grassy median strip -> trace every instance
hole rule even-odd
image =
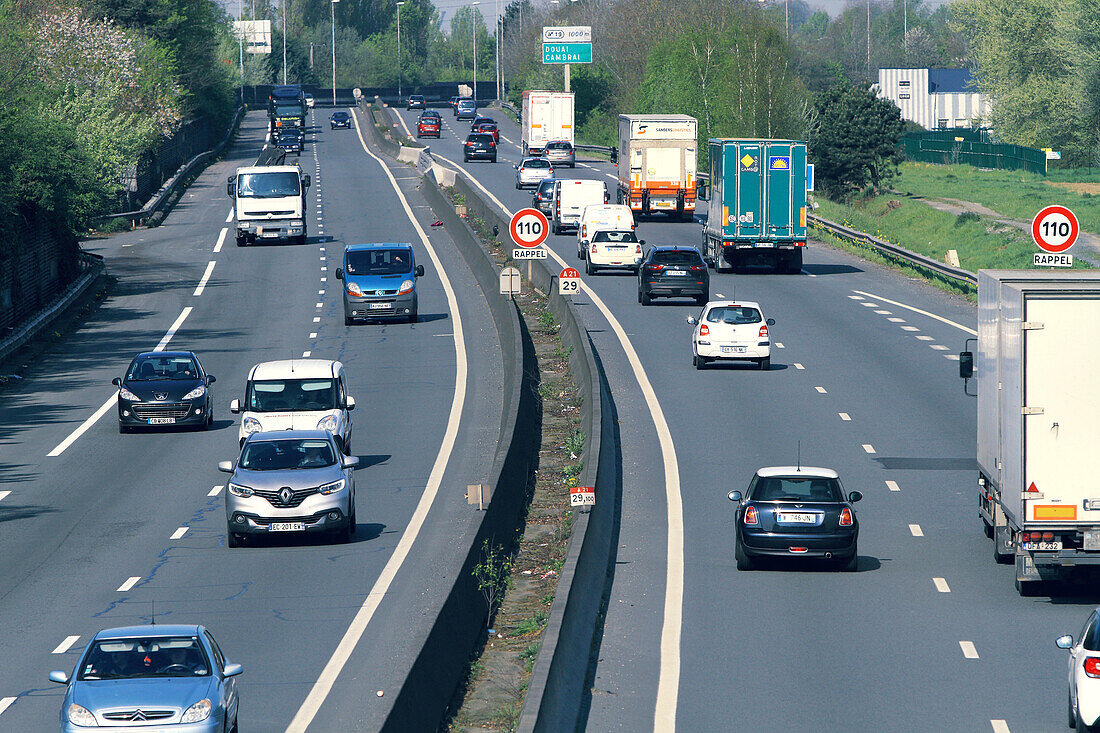
[[[486,543],[474,575],[490,609],[487,637],[471,657],[465,682],[454,698],[445,727],[451,731],[514,731],[516,726],[566,554],[574,519],[568,495],[583,467],[585,438],[580,429],[581,397],[569,368],[570,353],[559,337],[560,324],[548,307],[548,299],[525,282],[523,294],[514,297],[534,348],[538,367],[538,386],[541,444],[525,521],[512,542],[497,546]],[[510,248],[503,248],[481,220],[470,215],[466,218],[499,268],[511,264]],[[454,205],[465,203],[452,189],[443,189]]]

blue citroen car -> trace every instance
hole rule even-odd
[[[228,663],[210,632],[200,625],[148,625],[102,630],[90,641],[71,677],[65,670],[49,673],[50,681],[68,685],[60,713],[60,730],[65,733],[95,729],[101,731],[130,731],[152,725],[154,730],[184,733],[236,733],[239,702],[235,678],[242,673],[241,664]]]
[[[343,298],[345,325],[350,325],[357,320],[387,318],[405,318],[411,323],[417,320],[417,300],[416,279],[424,275],[424,266],[415,264],[413,249],[409,243],[373,243],[351,245],[345,248],[342,268],[337,269],[336,278],[344,281]]]

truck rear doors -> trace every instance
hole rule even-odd
[[[724,233],[740,239],[779,240],[801,239],[805,237],[805,186],[806,152],[804,144],[786,141],[754,140],[750,141],[729,141],[724,143],[723,218]]]

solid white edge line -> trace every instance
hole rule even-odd
[[[216,260],[209,261],[205,271],[198,285],[193,293],[193,297],[200,296],[203,292],[215,266],[217,265]]]
[[[399,110],[394,107],[395,115],[398,119],[401,125],[404,129],[407,136],[411,138],[414,137]]]
[[[170,540],[177,540],[182,538],[188,531],[190,527],[183,526],[185,527],[180,527],[170,536]]]
[[[141,580],[141,576],[131,576],[116,589],[116,592],[125,592],[130,590]]]
[[[231,208],[224,223],[229,223],[233,221],[234,213],[234,211],[232,207]]]
[[[17,697],[5,697],[0,699],[0,714],[1,714],[16,701]]]
[[[0,500],[2,500],[8,496],[12,493],[10,490],[3,490],[5,491],[0,491]]]
[[[620,342],[647,404],[658,435],[663,461],[668,518],[666,588],[660,646],[660,665],[654,717],[654,732],[675,731],[681,661],[680,654],[684,584],[684,543],[683,510],[678,463],[672,437],[655,392],[636,352],[624,329],[603,301],[582,279],[579,285],[605,317]],[[505,215],[510,217],[513,213],[505,206],[473,176],[453,162],[433,153],[433,157],[441,158],[456,168],[497,204]],[[548,246],[547,253],[564,268],[569,264]]]
[[[973,642],[964,640],[958,642],[965,658],[972,659],[978,659],[979,655]]]
[[[973,336],[978,336],[976,331],[960,324],[943,317],[927,311],[863,291],[855,290],[853,292],[880,300],[886,303],[912,311],[954,327],[967,333]]]
[[[356,131],[364,151],[379,164],[397,195],[408,218],[424,245],[435,267],[445,292],[453,325],[456,365],[454,392],[444,436],[422,495],[396,547],[311,690],[286,729],[287,733],[304,733],[327,697],[378,607],[388,591],[417,538],[437,495],[456,440],[465,401],[468,365],[462,319],[454,289],[439,257],[387,165],[367,147],[354,113]]]
[[[67,637],[50,653],[55,654],[64,654],[80,639],[80,635],[72,635]]]
[[[228,230],[228,228],[222,228],[220,233],[216,244],[212,251],[215,253],[219,253],[224,243]]]

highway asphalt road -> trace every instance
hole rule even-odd
[[[763,269],[711,276],[711,296],[756,300],[774,320],[772,369],[764,374],[751,365],[693,370],[687,316],[699,312],[689,301],[660,301],[648,308],[637,304],[635,275],[623,272],[582,276],[623,328],[667,422],[672,451],[662,453],[657,424],[619,339],[591,296],[576,296],[577,311],[596,344],[618,412],[623,464],[621,525],[610,600],[595,669],[586,727],[592,731],[684,730],[803,731],[1057,731],[1065,725],[1065,653],[1052,644],[1059,633],[1077,633],[1100,593],[1022,599],[1013,588],[1013,567],[996,565],[976,511],[975,401],[964,394],[955,356],[975,327],[976,311],[967,301],[813,241],[800,276],[777,275]],[[862,490],[859,573],[843,574],[800,563],[749,572],[734,569],[731,489],[744,489],[758,466],[794,464],[800,441],[802,463],[838,469],[847,490]],[[506,113],[493,110],[502,132],[499,163],[462,163],[460,141],[470,129],[443,109],[444,138],[425,140],[436,156],[466,170],[511,211],[531,205],[531,193],[515,191],[512,164],[519,160],[519,129]],[[699,224],[666,222],[657,217],[639,222],[638,233],[649,244],[699,244]],[[605,180],[614,202],[614,168],[580,154],[578,167],[559,175]],[[550,236],[550,248],[578,270],[575,235]],[[680,498],[672,509],[663,470],[673,453]],[[682,603],[674,595],[666,613],[666,591],[682,581]],[[675,533],[676,516],[682,510],[682,542]],[[399,112],[412,129],[415,113]]]
[[[462,497],[467,484],[485,480],[501,420],[501,353],[486,303],[465,263],[418,195],[405,165],[392,166],[415,218],[426,232],[452,287],[464,331],[456,337],[458,320],[443,288],[442,275],[410,221],[381,164],[367,155],[355,130],[328,130],[326,112],[309,133],[300,165],[315,178],[308,196],[309,243],[236,248],[225,176],[256,159],[267,118],[253,111],[226,157],[203,172],[161,226],[86,243],[88,249],[103,254],[118,283],[109,299],[76,333],[54,345],[0,401],[0,635],[0,731],[55,730],[63,688],[45,680],[50,669],[72,669],[87,640],[101,628],[150,622],[201,623],[209,627],[231,660],[242,663],[240,723],[244,731],[285,731],[335,652],[345,662],[321,702],[310,730],[377,730],[449,586],[448,570],[462,560],[460,538],[479,518]],[[247,370],[258,361],[307,356],[339,359],[348,367],[350,392],[357,400],[353,446],[362,461],[356,474],[359,532],[349,546],[291,538],[226,549],[220,460],[237,456],[237,422],[227,404],[242,393]],[[116,428],[111,379],[121,374],[133,354],[156,347],[174,329],[168,348],[194,349],[214,376],[216,428],[208,432],[160,431],[120,436]],[[343,243],[410,241],[427,272],[419,282],[420,322],[344,326],[339,284],[334,277]],[[369,605],[374,614],[358,636],[343,636]],[[414,518],[423,525],[410,546],[394,552]],[[73,438],[82,423],[106,404],[101,417]],[[438,489],[433,501],[417,508],[433,481]],[[389,564],[408,550],[403,566]]]

